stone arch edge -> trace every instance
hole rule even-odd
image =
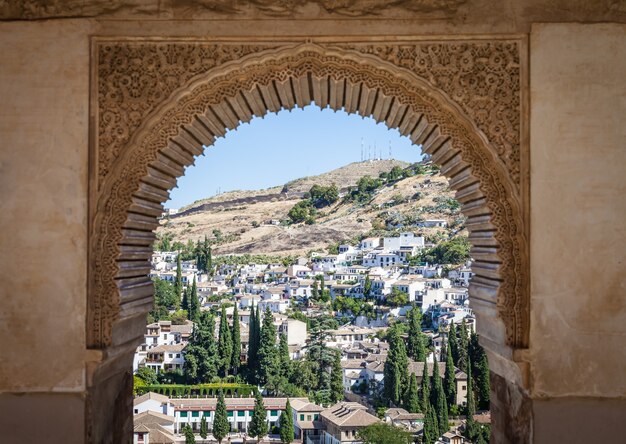
[[[477,224],[473,233],[495,233],[501,245],[481,245],[473,249],[473,254],[485,257],[486,276],[491,283],[472,286],[473,293],[497,300],[498,311],[493,314],[504,315],[504,323],[513,324],[513,333],[507,336],[507,344],[513,348],[522,348],[526,345],[524,336],[528,320],[523,318],[528,309],[528,300],[524,301],[524,243],[521,208],[513,186],[507,182],[506,173],[485,136],[462,111],[458,106],[426,81],[406,70],[365,54],[308,44],[277,48],[248,56],[223,65],[210,74],[199,76],[188,82],[144,120],[141,129],[136,132],[127,147],[142,147],[151,129],[172,111],[173,98],[182,98],[187,92],[206,84],[208,78],[217,78],[223,73],[247,66],[254,66],[284,57],[300,57],[304,54],[314,54],[330,63],[329,56],[353,60],[373,77],[373,71],[385,71],[427,93],[425,97],[430,99],[464,126],[466,139],[478,149],[482,149],[485,176],[481,182],[458,161],[453,159],[461,152],[459,146],[441,151],[441,146],[458,144],[458,138],[434,130],[429,134],[420,133],[438,164],[449,165],[448,170],[464,172],[461,188],[470,198],[463,211],[474,208]],[[131,156],[132,149],[125,150],[100,191],[94,223],[93,263],[95,271],[100,271],[100,282],[91,288],[89,306],[96,309],[91,315],[88,330],[91,334],[90,345],[94,348],[109,347],[113,342],[124,343],[124,338],[113,338],[105,332],[107,325],[116,321],[115,305],[118,301],[104,300],[106,294],[127,291],[135,305],[135,314],[145,310],[147,294],[140,281],[133,281],[133,275],[144,271],[135,259],[141,256],[133,246],[143,248],[150,237],[151,225],[139,215],[156,218],[161,205],[150,205],[166,199],[167,194],[158,194],[153,186],[143,190],[150,163],[155,161],[160,151],[168,148],[160,145],[144,163],[126,162]],[[489,220],[480,222],[482,216],[490,218],[497,209],[506,213],[498,226],[493,226]],[[492,282],[514,281],[512,288],[493,287]],[[135,219],[129,222],[126,211],[120,212],[120,208],[132,208]],[[147,181],[167,183],[163,177],[152,177]],[[478,209],[483,198],[490,213]],[[107,276],[101,272],[108,269],[108,290],[102,285]],[[198,153],[181,148],[183,157]],[[126,256],[128,268],[120,270],[119,265],[123,263]],[[128,284],[125,288],[110,285],[115,282]],[[193,162],[193,157],[181,162],[186,166]],[[124,246],[134,251],[125,256]],[[181,132],[194,136],[193,130]],[[168,169],[162,166],[157,175]],[[129,175],[134,185],[128,186]],[[387,110],[385,118],[390,116],[391,110]],[[486,177],[492,182],[486,187]],[[235,112],[231,104],[229,113]],[[146,236],[136,236],[143,231]],[[387,120],[375,117],[379,122]],[[93,295],[101,300],[92,300]],[[444,128],[439,122],[438,129]],[[278,105],[283,105],[281,97]],[[264,102],[266,108],[272,107]]]

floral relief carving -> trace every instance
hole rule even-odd
[[[281,107],[289,107],[287,99],[280,99],[276,82],[291,82],[292,87],[300,79],[314,78],[370,88],[385,97],[391,97],[406,109],[403,120],[410,119],[410,115],[423,116],[449,144],[449,149],[459,153],[480,186],[479,200],[484,199],[484,214],[489,214],[497,245],[497,269],[492,277],[485,277],[483,284],[497,292],[497,307],[506,328],[508,346],[525,346],[528,317],[528,306],[522,218],[518,200],[519,156],[519,115],[519,54],[515,42],[477,43],[448,41],[435,44],[417,43],[409,45],[303,45],[299,46],[142,42],[101,42],[96,46],[98,102],[97,148],[98,194],[92,246],[92,289],[89,302],[90,346],[107,347],[112,341],[111,325],[120,315],[119,244],[126,238],[123,228],[141,181],[150,175],[149,170],[162,150],[186,128],[194,126],[197,117],[229,101],[243,91],[249,92],[262,87],[273,88]],[[346,101],[346,93],[333,107],[340,109]],[[511,86],[508,96],[500,89]],[[508,122],[492,122],[497,117]]]

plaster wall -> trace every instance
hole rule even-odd
[[[87,36],[89,25],[87,21],[52,21],[44,23],[0,23],[0,52],[2,59],[0,74],[0,141],[0,281],[4,283],[0,295],[0,337],[9,339],[0,341],[0,392],[59,392],[84,391],[87,234],[87,206],[89,47]]]
[[[606,24],[590,25],[561,24],[534,26],[531,35],[531,292],[531,318],[530,355],[533,398],[584,396],[626,398],[626,356],[623,351],[626,338],[626,249],[626,145],[626,26]]]

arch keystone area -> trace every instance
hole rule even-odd
[[[529,318],[528,273],[524,219],[519,186],[520,92],[519,44],[515,41],[465,41],[417,42],[266,44],[95,40],[93,45],[95,117],[91,211],[90,270],[87,334],[89,347],[104,350],[103,363],[96,367],[95,380],[121,371],[143,333],[145,316],[152,304],[153,287],[148,275],[154,231],[171,187],[206,146],[252,117],[311,104],[371,117],[406,136],[427,152],[449,179],[468,221],[475,276],[469,289],[482,340],[489,353],[513,361],[513,350],[527,347]],[[501,375],[510,373],[505,367],[494,370]],[[128,388],[128,377],[119,383]],[[501,359],[490,360],[497,367]]]

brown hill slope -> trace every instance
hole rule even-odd
[[[300,195],[316,184],[321,185],[335,183],[342,189],[354,184],[365,174],[376,178],[381,171],[388,171],[394,166],[409,166],[404,162],[374,161],[354,164],[317,176],[300,179],[280,187],[254,192],[247,192],[243,195],[231,194],[227,200],[208,199],[196,204],[193,212],[162,221],[157,231],[158,236],[170,236],[175,240],[184,242],[202,240],[205,235],[220,242],[214,249],[216,254],[237,254],[250,253],[284,255],[304,254],[311,250],[322,250],[330,244],[364,235],[376,228],[375,234],[384,234],[390,230],[407,230],[433,237],[447,230],[436,228],[421,228],[416,225],[423,219],[445,219],[458,230],[462,225],[462,218],[454,204],[453,194],[448,188],[448,181],[437,173],[415,175],[378,189],[372,199],[364,203],[346,202],[342,199],[334,205],[320,210],[313,225],[274,225],[279,221],[287,220],[289,210],[301,199]],[[268,195],[276,194],[285,188],[289,191],[279,198],[267,200]],[[210,210],[202,210],[202,206],[210,204]]]

